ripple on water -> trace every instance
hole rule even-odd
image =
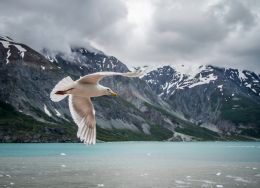
[[[176,185],[177,184],[188,185],[192,184],[190,182],[186,182],[181,180],[175,180]]]
[[[247,180],[242,177],[237,176],[227,175],[226,177],[234,180],[235,181],[246,183],[250,183],[251,182]]]
[[[144,174],[139,175],[143,177],[144,176],[148,176],[148,173],[142,173]]]
[[[179,188],[191,187],[191,183],[190,182],[186,182],[181,180],[175,180],[176,187]]]

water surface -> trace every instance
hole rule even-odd
[[[21,188],[42,187],[97,187],[126,188],[139,187],[143,188],[180,187],[245,187],[260,188],[260,142],[181,142],[177,143],[171,142],[114,142],[112,143],[100,143],[93,146],[88,146],[81,144],[0,144],[0,187],[17,187]]]

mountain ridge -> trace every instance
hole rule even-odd
[[[49,98],[49,94],[54,85],[63,78],[69,75],[75,80],[79,78],[80,76],[99,71],[109,71],[124,72],[129,71],[128,67],[113,56],[108,56],[102,52],[97,53],[81,47],[73,47],[70,55],[59,52],[52,52],[45,49],[40,53],[26,45],[19,43],[7,38],[0,38],[0,75],[1,82],[0,99],[1,103],[0,110],[0,141],[5,142],[77,142],[76,133],[76,127],[71,118],[66,99],[58,103],[53,103]],[[120,93],[119,98],[103,97],[95,98],[93,101],[96,111],[97,125],[97,139],[104,141],[127,140],[158,140],[181,141],[204,140],[231,140],[235,139],[246,140],[251,140],[258,137],[258,133],[252,138],[246,135],[231,131],[229,136],[225,134],[214,126],[212,127],[199,123],[188,115],[182,107],[184,103],[177,103],[176,100],[165,100],[149,82],[146,76],[141,79],[137,78],[124,78],[116,75],[115,77],[105,78],[101,83]],[[27,51],[22,51],[15,45],[20,45]],[[226,126],[231,130],[230,126]]]
[[[236,69],[228,68],[230,69],[216,67],[209,65],[207,66],[201,66],[197,74],[191,76],[183,75],[170,66],[164,66],[152,71],[143,77],[154,91],[166,101],[172,108],[182,113],[188,119],[198,125],[227,134],[237,134],[244,133],[248,136],[259,136],[260,101],[260,76],[251,71],[240,71]]]
[[[60,141],[72,140],[76,142],[76,127],[70,116],[66,99],[58,103],[53,103],[49,98],[49,93],[56,83],[63,78],[69,75],[75,80],[82,76],[93,72],[104,71],[115,71],[124,72],[128,71],[128,67],[113,56],[107,56],[103,53],[96,53],[90,52],[81,48],[77,49],[72,49],[72,56],[67,57],[67,54],[59,53],[52,57],[47,53],[40,54],[29,47],[25,45],[21,44],[25,49],[24,56],[21,57],[15,46],[21,43],[9,42],[8,46],[3,44],[4,39],[0,39],[0,68],[2,88],[0,91],[0,97],[3,112],[9,109],[11,113],[18,114],[12,119],[21,118],[21,122],[17,121],[15,125],[11,123],[2,115],[2,136],[0,139],[3,142],[16,142],[19,135],[14,135],[10,134],[14,127],[23,133],[23,126],[28,127],[27,116],[31,117],[40,124],[44,123],[45,130],[37,141],[48,141],[48,134],[51,130],[53,135],[59,134],[60,130],[70,130],[75,132],[75,137],[63,131],[65,135],[63,139],[60,135]],[[100,97],[93,100],[96,111],[98,134],[97,138],[104,141],[119,140],[166,140],[172,136],[172,128],[177,123],[181,125],[187,122],[180,121],[178,117],[171,113],[170,121],[166,113],[162,114],[167,108],[167,104],[154,93],[144,80],[137,78],[125,78],[118,76],[102,79],[102,84],[110,87],[119,92],[120,96],[116,98],[106,97]],[[34,125],[30,124],[31,128],[28,133],[33,141],[34,130],[39,134]],[[53,124],[61,129],[51,129]],[[23,141],[20,137],[18,141]],[[17,123],[21,125],[17,127]]]

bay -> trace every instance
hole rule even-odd
[[[37,187],[108,187],[114,188],[119,187],[125,188],[136,187],[199,187],[245,187],[260,188],[260,142],[108,142],[89,146],[78,143],[73,143],[11,144],[0,144],[0,187],[20,187],[24,188]]]

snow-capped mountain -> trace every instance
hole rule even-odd
[[[254,139],[259,137],[259,75],[248,71],[238,71],[234,69],[224,69],[211,66],[203,66],[191,71],[185,71],[168,66],[164,66],[147,74],[143,79],[133,78],[126,78],[118,76],[104,79],[101,83],[120,93],[118,98],[104,97],[95,98],[93,102],[96,110],[98,139],[107,141],[118,140],[208,140]],[[1,142],[78,141],[76,134],[76,127],[72,121],[66,100],[59,103],[53,103],[49,98],[50,91],[58,81],[67,76],[71,76],[74,80],[89,73],[100,71],[115,71],[124,72],[128,71],[128,67],[119,60],[93,48],[73,47],[70,54],[50,51],[46,48],[39,53],[28,46],[17,42],[7,37],[0,37],[0,80],[1,84],[0,93],[0,138]]]
[[[63,78],[69,75],[75,80],[82,76],[93,72],[102,71],[117,71],[124,72],[128,71],[128,67],[114,57],[105,55],[104,53],[80,47],[73,47],[70,54],[51,52],[46,49],[40,54],[26,45],[18,43],[6,37],[0,37],[0,80],[1,84],[0,93],[0,139],[2,142],[61,141],[77,141],[76,136],[76,127],[73,122],[68,107],[67,100],[57,103],[52,102],[49,97],[50,92],[57,82]],[[114,98],[105,96],[93,99],[96,112],[98,131],[97,137],[102,140],[165,140],[173,136],[172,130],[177,126],[188,126],[189,122],[168,111],[167,104],[154,93],[145,81],[137,78],[126,78],[118,76],[104,79],[102,83],[107,86],[118,92],[121,96]]]
[[[188,88],[192,88],[197,86],[202,85],[213,83],[218,79],[222,79],[222,81],[228,80],[232,80],[238,84],[245,89],[247,88],[248,92],[254,95],[260,96],[260,83],[259,85],[260,76],[255,73],[250,71],[244,70],[221,68],[216,67],[208,65],[209,66],[201,65],[194,71],[191,74],[182,72],[172,66],[165,66],[161,67],[156,70],[149,72],[144,78],[151,87],[156,90],[157,94],[161,96],[162,98],[166,99],[170,96],[174,94],[174,91]],[[218,88],[223,91],[223,85],[218,85]]]
[[[259,135],[260,125],[260,75],[253,72],[245,70],[240,70],[229,68],[220,68],[209,65],[207,66],[198,66],[193,71],[187,72],[180,71],[172,66],[164,66],[150,72],[145,76],[143,78],[157,94],[163,98],[170,105],[172,109],[182,113],[188,119],[201,126],[213,129],[218,132],[228,133],[235,132],[233,133],[246,132],[250,136]]]

